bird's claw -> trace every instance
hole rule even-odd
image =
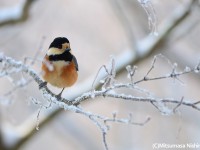
[[[63,93],[61,93],[55,96],[57,99],[61,99],[61,94]]]

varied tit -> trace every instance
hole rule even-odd
[[[78,72],[78,65],[77,61],[75,57],[71,52],[70,44],[68,39],[64,37],[56,37],[50,45],[48,50],[43,60],[42,65],[42,74],[43,78],[46,82],[39,86],[41,87],[45,84],[49,83],[54,86],[60,88],[62,88],[62,91],[57,96],[57,97],[61,97],[61,95],[64,89],[71,86],[77,81],[78,75],[77,70]]]

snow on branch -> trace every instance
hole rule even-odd
[[[0,9],[0,25],[3,25],[7,24],[21,21],[27,17],[28,11],[30,4],[34,1],[32,0],[21,0],[17,5],[12,7]]]
[[[126,118],[117,118],[116,112],[115,114],[114,112],[112,118],[107,117],[100,114],[95,114],[95,113],[84,110],[81,106],[82,103],[87,100],[91,100],[101,96],[102,97],[107,98],[111,97],[115,100],[119,99],[123,101],[142,102],[150,103],[163,114],[167,115],[171,115],[177,112],[178,108],[184,105],[196,110],[200,111],[200,101],[192,102],[195,100],[187,100],[182,97],[181,99],[167,98],[159,98],[153,97],[151,93],[147,90],[138,86],[143,82],[147,82],[170,78],[179,81],[179,77],[185,74],[194,73],[198,73],[200,70],[200,62],[192,68],[187,67],[182,71],[177,71],[177,63],[171,63],[167,58],[160,54],[155,56],[150,67],[147,72],[142,78],[138,80],[134,80],[134,76],[137,70],[136,66],[127,66],[127,73],[130,78],[130,83],[119,83],[115,78],[115,59],[113,58],[111,59],[111,63],[109,66],[103,65],[106,75],[103,82],[98,90],[93,87],[91,91],[82,93],[81,96],[77,97],[73,100],[69,100],[65,98],[58,99],[55,94],[50,91],[47,86],[43,86],[40,90],[39,85],[43,83],[43,81],[35,71],[21,61],[17,61],[10,57],[0,54],[0,77],[7,77],[12,78],[12,74],[17,74],[22,72],[27,74],[33,78],[33,79],[38,85],[38,90],[42,91],[43,96],[51,105],[53,104],[65,109],[85,116],[95,124],[100,130],[102,134],[103,141],[105,149],[108,150],[108,145],[106,139],[106,135],[109,129],[108,122],[122,123],[127,124],[143,126],[150,121],[150,117],[148,117],[142,122],[134,122],[131,114]],[[157,61],[158,57],[165,59],[171,68],[171,72],[162,76],[153,77],[149,77],[155,66]],[[119,89],[127,89],[145,94],[145,96],[138,97],[130,94],[123,94],[119,92],[116,92],[116,89],[121,90]],[[41,110],[44,106],[40,104],[40,108],[38,115],[38,119]],[[172,109],[165,104],[173,104]],[[45,107],[46,109],[50,109],[52,107]],[[35,104],[39,104],[36,100]],[[38,125],[36,128],[39,129]]]
[[[38,88],[42,93],[43,97],[50,102],[50,106],[44,106],[36,101],[34,103],[39,105],[40,108],[38,114],[37,118],[39,123],[39,116],[41,109],[45,108],[47,109],[51,109],[53,104],[65,109],[85,116],[95,124],[100,130],[102,132],[103,142],[105,149],[108,149],[108,145],[106,139],[106,135],[109,129],[108,123],[110,122],[137,125],[142,126],[150,121],[150,117],[148,117],[141,122],[135,122],[130,112],[127,118],[118,118],[116,113],[113,113],[112,118],[89,112],[84,110],[81,106],[82,102],[88,100],[92,100],[96,98],[101,96],[107,98],[112,97],[112,100],[117,100],[137,102],[145,102],[151,104],[163,114],[167,114],[170,115],[176,113],[178,109],[182,106],[187,106],[196,110],[200,111],[200,101],[188,100],[183,97],[183,95],[180,99],[166,98],[157,98],[153,97],[151,93],[147,90],[140,87],[140,83],[147,82],[151,82],[157,80],[165,79],[169,78],[180,81],[179,77],[185,74],[194,73],[192,72],[198,73],[200,70],[200,62],[193,68],[186,67],[183,71],[177,71],[177,64],[175,63],[171,65],[171,72],[165,75],[156,77],[149,77],[149,75],[154,68],[158,56],[154,57],[152,64],[150,68],[144,76],[139,80],[135,81],[134,77],[137,70],[137,66],[131,66],[129,65],[126,67],[128,76],[130,79],[130,83],[117,83],[115,79],[115,70],[117,72],[123,68],[128,64],[130,64],[134,61],[144,57],[146,55],[153,50],[155,46],[166,37],[174,27],[178,25],[189,13],[191,9],[192,3],[185,8],[179,8],[174,12],[170,16],[159,32],[159,36],[155,38],[149,37],[139,42],[138,47],[136,47],[136,53],[130,52],[124,52],[122,58],[120,54],[119,59],[124,61],[121,61],[112,59],[111,61],[112,63],[110,68],[104,64],[104,68],[106,72],[104,77],[101,83],[102,84],[98,91],[95,87],[91,85],[89,89],[93,89],[89,92],[79,91],[79,93],[82,92],[80,96],[73,97],[73,101],[65,98],[57,99],[56,95],[49,90],[45,85],[43,88],[39,89],[39,85],[43,82],[35,70],[31,69],[30,66],[25,65],[23,62],[14,60],[15,59],[0,54],[0,77],[7,77],[9,81],[14,82],[15,87],[12,90],[3,96],[7,96],[14,92],[18,88],[26,86],[30,81],[30,79],[23,79],[17,82],[12,79],[12,74],[18,74],[22,72],[28,75],[38,84]],[[138,0],[147,14],[149,19],[149,27],[152,27],[152,32],[156,31],[156,23],[157,19],[150,0]],[[133,95],[120,94],[115,91],[117,89],[130,89],[142,93],[147,96],[137,97]],[[24,136],[20,135],[21,139],[17,139],[14,146],[18,146],[29,138],[26,137],[32,136],[31,135],[32,130],[23,135]],[[27,3],[34,0],[25,0],[20,3],[24,5],[20,6],[21,10],[27,7]],[[0,25],[1,24],[8,21],[9,22],[21,18],[17,17],[12,18],[12,17],[7,20],[0,21]],[[174,106],[170,108],[165,104],[171,104]],[[30,130],[30,123],[28,126],[26,125]],[[39,129],[39,128],[38,124],[36,128]],[[126,59],[123,59],[125,55]]]
[[[138,1],[141,5],[146,13],[148,17],[148,22],[149,28],[152,34],[157,35],[158,35],[157,28],[157,17],[153,6],[151,0],[138,0]]]
[[[55,94],[50,91],[47,86],[43,86],[40,90],[41,90],[44,98],[51,103],[52,103],[59,106],[60,107],[73,112],[81,114],[87,117],[99,128],[103,135],[103,140],[105,148],[105,149],[109,149],[108,148],[106,141],[106,134],[109,129],[109,126],[105,123],[110,122],[115,122],[128,124],[127,123],[134,125],[139,125],[141,126],[147,123],[150,119],[149,116],[144,122],[140,123],[132,122],[132,118],[128,120],[126,119],[114,118],[108,118],[108,117],[97,114],[92,113],[84,110],[80,106],[81,100],[80,102],[80,97],[77,97],[75,101],[71,101],[67,99],[63,98],[58,99]],[[13,78],[11,77],[13,74],[17,74],[22,72],[27,74],[33,78],[34,80],[38,85],[38,91],[39,89],[39,85],[43,83],[42,79],[39,76],[34,70],[30,68],[30,66],[25,65],[23,62],[14,60],[10,57],[4,56],[2,53],[0,56],[0,77],[8,77]],[[84,101],[91,98],[91,93],[94,93],[92,92],[88,93],[83,93],[81,96],[85,98],[81,101]],[[51,108],[40,105],[40,108],[46,107],[45,108]],[[35,104],[39,104],[35,99]],[[38,125],[35,129],[39,129]],[[40,114],[41,109],[40,109],[38,115]],[[96,93],[94,97],[98,96]],[[37,120],[39,117],[39,116],[38,117],[37,115]],[[23,84],[19,84],[20,86]]]

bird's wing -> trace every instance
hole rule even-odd
[[[72,61],[74,62],[77,72],[78,70],[78,64],[77,60],[75,56],[73,56]]]

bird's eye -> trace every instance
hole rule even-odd
[[[58,48],[61,49],[62,49],[62,45],[58,45]]]

